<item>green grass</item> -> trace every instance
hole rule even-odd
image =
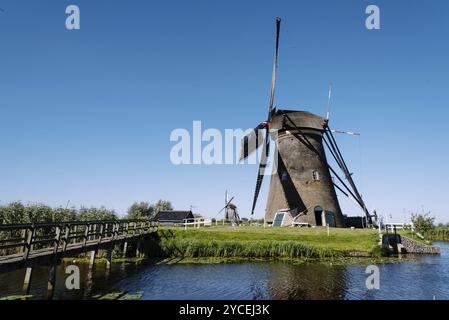
[[[328,238],[326,228],[272,228],[242,227],[237,228],[215,227],[185,230],[180,228],[161,228],[158,232],[160,240],[157,248],[152,248],[151,256],[170,257],[195,258],[202,257],[235,258],[293,259],[300,258],[320,259],[350,257],[372,257],[378,246],[379,236],[375,230],[330,229],[330,234]]]
[[[404,236],[409,238],[413,240],[426,245],[430,245],[432,244],[431,241],[427,240],[427,238],[425,239],[424,240],[417,236],[416,233],[410,230],[398,230],[397,233]]]

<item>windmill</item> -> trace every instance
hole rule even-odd
[[[219,215],[224,210],[225,214],[224,220],[229,221],[231,221],[232,226],[238,225],[240,221],[240,218],[238,214],[237,207],[232,203],[233,197],[230,200],[227,190],[225,192],[225,206],[219,211]]]
[[[278,214],[286,208],[297,222],[304,223],[314,226],[327,225],[341,227],[345,226],[344,218],[337,198],[336,189],[357,203],[363,210],[368,222],[372,224],[372,217],[355,185],[352,176],[335,141],[332,130],[328,127],[331,90],[331,85],[329,91],[328,111],[325,118],[306,111],[302,111],[274,108],[275,87],[278,56],[280,27],[281,20],[278,16],[276,20],[276,37],[273,70],[267,120],[262,122],[243,138],[240,160],[246,159],[252,152],[261,147],[261,154],[252,207],[251,214],[254,212],[270,154],[270,137],[275,141],[273,170],[271,178],[265,216],[265,220],[270,223],[274,221]],[[344,175],[345,181],[328,163],[323,141],[332,156]]]

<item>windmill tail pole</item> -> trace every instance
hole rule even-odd
[[[327,125],[324,131],[329,143],[335,157],[337,157],[337,161],[346,178],[350,185],[353,192],[352,194],[355,198],[361,207],[365,214],[367,219],[367,222],[370,226],[373,225],[371,214],[369,212],[364,201],[357,188],[353,179],[352,178],[352,174],[350,173],[345,161],[340,150],[332,133],[332,132]]]

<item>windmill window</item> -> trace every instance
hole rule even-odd
[[[313,181],[319,181],[320,179],[319,172],[315,170],[312,172],[312,175]]]

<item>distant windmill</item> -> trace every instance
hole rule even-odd
[[[326,225],[344,227],[345,223],[336,193],[336,188],[353,200],[362,208],[370,224],[372,219],[360,194],[357,189],[340,151],[333,136],[333,131],[328,127],[331,91],[332,87],[329,88],[328,110],[325,118],[316,115],[309,112],[274,108],[274,101],[279,42],[280,25],[281,19],[276,17],[276,39],[272,80],[267,120],[259,124],[243,139],[242,144],[241,161],[245,159],[258,148],[262,147],[261,156],[252,207],[251,214],[254,212],[267,165],[270,147],[270,137],[272,132],[278,132],[275,138],[275,153],[277,160],[273,167],[274,170],[271,179],[265,216],[267,222],[283,219],[286,208],[290,211],[290,215],[298,222],[316,226]],[[346,178],[346,183],[328,163],[323,145],[323,141]],[[332,178],[331,173],[335,177],[339,184],[335,183]]]
[[[225,214],[224,220],[231,221],[231,223],[234,227],[234,225],[238,225],[240,221],[240,218],[238,213],[237,208],[232,202],[233,198],[229,199],[229,195],[226,189],[225,194],[225,206],[219,211],[219,215],[224,210]]]

